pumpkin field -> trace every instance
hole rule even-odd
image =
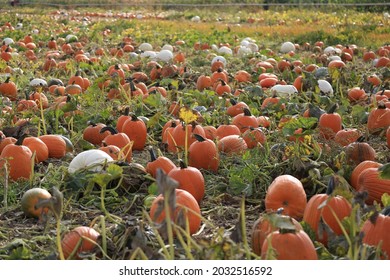
[[[390,27],[389,6],[376,10],[336,7],[304,8],[270,6],[268,10],[258,7],[192,9],[136,6],[115,7],[111,10],[98,7],[55,7],[4,6],[0,10],[0,234],[0,260],[86,259],[91,260],[173,260],[252,260],[256,259],[313,260],[377,260],[390,258]]]

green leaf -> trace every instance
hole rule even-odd
[[[308,129],[312,128],[317,122],[318,121],[317,118],[312,117],[308,118],[302,117],[298,117],[298,118],[288,121],[283,127],[282,131],[285,136],[288,136],[294,134],[295,130],[299,128]]]
[[[123,168],[118,165],[114,164],[110,164],[107,168],[107,173],[112,176],[112,180],[121,177],[123,173]]]
[[[388,164],[385,164],[379,168],[377,169],[380,171],[379,176],[382,180],[383,179],[390,180],[390,163],[386,163]]]
[[[388,193],[384,193],[381,198],[381,201],[384,207],[385,208],[390,206],[390,195]]]

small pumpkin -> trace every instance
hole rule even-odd
[[[346,146],[345,149],[346,156],[349,161],[353,163],[358,164],[363,161],[367,160],[374,161],[376,158],[376,152],[374,148],[372,148],[370,144],[366,142],[362,142],[365,136],[361,136],[354,142]]]
[[[100,132],[101,129],[106,126],[105,124],[101,123],[99,123],[89,122],[89,125],[84,129],[83,134],[83,139],[94,145],[101,145],[105,137],[110,134],[108,131],[101,133]]]
[[[341,130],[340,130],[335,134],[334,141],[344,147],[358,140],[359,137],[363,135],[362,134],[358,129],[352,128],[346,128]]]
[[[196,233],[199,229],[201,224],[201,214],[198,202],[196,200],[188,191],[181,189],[176,189],[179,183],[168,176],[159,168],[156,176],[157,184],[162,191],[163,192],[153,200],[150,210],[150,216],[152,221],[160,225],[165,222],[166,216],[164,206],[165,194],[170,194],[167,198],[170,209],[170,216],[172,221],[177,225],[185,229],[188,220],[189,229],[189,233],[192,234]],[[175,195],[174,199],[172,199],[171,195]]]
[[[256,128],[259,126],[258,123],[257,118],[251,114],[250,110],[246,108],[243,108],[243,113],[236,115],[232,120],[232,124],[236,125],[240,130],[242,134],[243,133],[251,127]]]
[[[202,136],[203,137],[205,137],[205,133],[203,127],[195,122],[190,123],[192,124],[179,123],[172,131],[172,135],[167,135],[168,151],[171,152],[176,152],[180,149],[184,148],[186,141],[187,141],[188,148],[192,143],[196,141],[196,140],[193,136],[193,134],[198,134]],[[187,128],[186,130],[186,126],[188,126]]]
[[[369,133],[374,134],[378,134],[382,131],[386,129],[390,126],[390,109],[386,107],[384,103],[383,102],[379,102],[378,107],[373,110],[369,113],[367,124],[367,126]]]
[[[80,253],[86,253],[91,252],[95,249],[98,239],[100,235],[96,230],[90,227],[84,226],[79,226],[64,235],[61,241],[61,244],[65,259],[71,257],[73,250],[76,253],[73,255],[74,259],[80,259]],[[80,245],[77,247],[78,243]]]
[[[180,160],[180,166],[175,168],[171,169],[167,175],[178,182],[179,184],[178,188],[185,190],[192,194],[199,204],[202,200],[204,196],[205,192],[205,183],[203,175],[198,168],[191,166],[187,166],[184,161]]]
[[[245,108],[249,109],[249,106],[244,102],[243,101],[237,102],[238,101],[230,97],[229,101],[231,105],[232,106],[227,107],[226,112],[230,117],[233,117],[241,113],[243,113],[243,109]]]
[[[238,154],[242,153],[248,149],[248,147],[244,139],[239,135],[229,135],[224,137],[217,142],[217,147],[219,152],[222,152],[228,154]]]
[[[216,144],[211,140],[201,136],[202,135],[194,134],[194,136],[197,141],[193,142],[190,146],[188,150],[188,155],[189,165],[201,169],[209,170],[217,173],[219,166],[219,162],[220,162],[218,150]]]
[[[250,129],[245,131],[242,136],[248,147],[248,149],[251,149],[256,147],[260,147],[265,144],[266,140],[266,137],[262,129],[260,128],[256,128],[250,127]]]
[[[160,168],[166,173],[169,173],[172,169],[176,168],[176,165],[168,158],[164,156],[159,156],[157,157],[155,152],[153,148],[149,147],[150,156],[151,158],[149,162],[147,163],[146,168],[146,172],[150,174],[152,177],[156,178],[157,173],[157,169]]]
[[[279,228],[281,229],[274,231],[268,235],[262,246],[262,253],[261,255],[262,259],[268,259],[268,248],[272,247],[276,259],[281,260],[317,260],[318,258],[314,245],[309,236],[302,230],[290,229]]]
[[[5,81],[2,83],[0,83],[0,94],[6,97],[10,98],[11,101],[13,101],[17,99],[17,87],[15,83],[11,81],[10,82],[10,77],[7,77]]]
[[[340,235],[343,233],[339,224],[343,219],[351,214],[352,207],[348,200],[342,196],[338,195],[332,195],[334,188],[334,177],[331,177],[326,194],[317,194],[311,197],[305,209],[303,219],[313,230],[316,235],[316,240],[326,245],[328,241],[328,229],[336,235]]]
[[[143,150],[147,139],[147,128],[145,122],[133,114],[132,114],[130,118],[125,121],[122,126],[122,133],[125,133],[133,143],[132,146],[132,150],[139,150],[139,151]]]
[[[102,142],[103,145],[114,145],[120,148],[123,155],[127,162],[131,162],[132,158],[132,142],[126,134],[122,132],[118,132],[115,128],[108,126],[101,128],[100,133],[104,133],[109,130],[110,134],[105,137]]]
[[[32,173],[32,168],[33,164],[32,153],[30,149],[26,146],[22,145],[23,139],[27,136],[21,136],[14,144],[10,144],[5,146],[0,155],[0,170],[2,170],[7,163],[8,169],[8,173],[11,180],[15,181],[21,179],[29,179]]]
[[[21,199],[21,207],[23,212],[26,216],[27,217],[39,218],[44,214],[48,212],[50,210],[46,207],[40,207],[36,208],[36,205],[40,200],[47,199],[51,198],[51,194],[45,189],[41,188],[34,188],[27,190],[23,195]]]
[[[274,231],[279,229],[281,222],[287,220],[292,222],[295,226],[296,230],[304,230],[298,221],[290,217],[285,215],[281,215],[280,212],[284,209],[278,209],[278,211],[269,213],[264,213],[255,221],[251,231],[251,245],[252,249],[256,254],[260,256],[262,252],[261,250],[264,242],[268,235]]]
[[[210,77],[205,75],[202,75],[198,77],[196,86],[199,91],[203,91],[204,89],[208,89],[212,87],[213,84],[212,81]]]
[[[114,160],[123,160],[122,157],[121,149],[118,147],[114,145],[108,145],[102,144],[104,145],[98,148],[98,149],[106,153]]]
[[[30,136],[32,137],[25,137],[23,141],[23,145],[27,146],[34,154],[35,152],[35,162],[38,163],[47,160],[49,156],[49,152],[48,148],[44,142],[40,139],[37,137]]]
[[[218,139],[218,140],[230,135],[239,135],[241,134],[240,130],[236,125],[232,124],[222,124],[218,126],[216,130],[216,139]]]
[[[388,234],[390,227],[390,208],[387,207],[381,211],[381,213],[376,212],[364,223],[362,228],[363,238],[362,243],[373,246],[380,246],[382,252],[387,255],[382,258],[386,259],[390,259],[390,239]]]
[[[329,109],[329,111],[328,112],[321,115],[318,122],[319,132],[320,130],[320,135],[326,139],[332,139],[335,137],[336,133],[342,129],[342,120],[340,115],[336,112],[335,112],[339,105],[335,104]]]
[[[267,211],[275,211],[280,208],[283,208],[283,214],[290,216],[295,219],[300,220],[303,216],[307,201],[306,193],[300,180],[291,175],[286,174],[276,177],[267,189],[267,192],[265,198],[265,207]]]

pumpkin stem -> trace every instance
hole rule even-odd
[[[193,134],[194,137],[197,141],[202,142],[206,141],[206,139],[202,136],[198,134]]]
[[[365,138],[365,136],[363,135],[359,137],[358,138],[356,141],[356,142],[360,143],[364,142]]]
[[[22,145],[25,138],[28,137],[28,134],[23,133],[17,140],[15,143],[15,145],[20,146]]]
[[[386,109],[387,108],[384,102],[382,100],[380,101],[379,102],[377,108],[378,109]]]
[[[252,116],[252,115],[249,109],[247,108],[243,108],[244,116]]]
[[[94,127],[97,125],[95,122],[89,120],[87,123],[87,125],[90,125]]]
[[[181,159],[179,161],[179,165],[181,169],[183,169],[187,168],[187,166],[185,162]]]
[[[100,130],[100,133],[105,133],[103,132],[109,131],[112,135],[117,134],[118,134],[118,132],[115,128],[108,126],[104,127]]]
[[[386,216],[390,216],[390,206],[388,206],[384,208],[381,212],[381,214]]]
[[[149,149],[148,148],[151,158],[151,162],[155,161],[157,158],[157,156],[153,148],[153,147],[150,146]]]
[[[326,193],[329,197],[332,194],[335,188],[335,180],[334,176],[331,176],[328,183],[326,191]]]
[[[236,100],[232,98],[228,100],[230,101],[228,102],[230,102],[232,106],[236,105],[238,103],[237,100]]]
[[[336,103],[334,103],[330,109],[329,108],[328,114],[332,114],[335,113],[335,112],[338,108],[338,104]]]
[[[378,217],[380,213],[377,211],[375,211],[369,218],[370,222],[374,225],[375,225]]]
[[[4,82],[5,83],[9,83],[10,79],[10,76],[8,76]]]
[[[139,120],[137,116],[135,114],[131,114],[131,121],[138,121]]]

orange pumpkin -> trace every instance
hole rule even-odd
[[[149,149],[151,160],[147,163],[146,168],[146,172],[152,175],[152,177],[156,178],[158,168],[162,169],[164,172],[168,174],[172,169],[176,168],[176,165],[168,158],[164,156],[159,156],[157,157],[155,152],[153,148],[151,146]]]
[[[35,162],[38,163],[47,160],[49,156],[49,152],[48,148],[44,142],[40,139],[38,137],[34,137],[30,136],[32,137],[26,137],[23,141],[23,145],[27,146],[31,151],[33,153],[35,153]]]
[[[193,134],[197,141],[193,142],[190,146],[188,150],[188,155],[189,165],[194,167],[212,171],[217,173],[219,165],[219,155],[217,147],[215,143],[211,140],[201,136],[197,134]]]
[[[219,152],[222,152],[231,155],[236,154],[240,154],[244,152],[248,149],[247,145],[244,139],[239,135],[229,135],[224,137],[217,142],[217,147]]]
[[[334,104],[327,113],[322,114],[319,119],[318,124],[319,129],[321,136],[322,136],[326,139],[333,139],[338,131],[342,129],[342,120],[340,115],[336,112],[335,112],[339,105],[335,104]]]
[[[72,252],[75,251],[73,258],[76,259],[80,259],[80,253],[86,253],[90,252],[95,249],[97,240],[100,235],[96,230],[90,227],[84,226],[79,226],[64,235],[61,242],[62,249],[64,254],[64,258],[67,259],[71,256]],[[81,244],[77,247],[76,249],[77,244]]]
[[[381,203],[381,198],[384,193],[390,194],[390,179],[384,179],[380,178],[380,171],[376,168],[367,168],[362,172],[358,178],[358,191],[367,191],[368,195],[366,202],[368,204],[373,204],[375,200],[376,202]]]
[[[46,145],[48,149],[49,153],[49,158],[55,158],[59,159],[65,156],[67,151],[67,144],[63,137],[59,135],[42,135],[38,137],[38,138],[43,141]]]
[[[374,134],[378,134],[385,129],[390,126],[390,109],[385,106],[384,103],[380,102],[377,108],[373,109],[369,114],[367,124],[367,126],[369,133]]]
[[[358,183],[360,174],[365,170],[369,168],[377,168],[381,166],[382,166],[382,164],[374,161],[369,160],[365,160],[365,161],[360,162],[353,170],[350,177],[350,185],[356,190],[360,189]]]
[[[242,113],[239,114],[232,118],[232,124],[236,125],[240,130],[241,133],[243,133],[251,127],[256,128],[259,126],[258,123],[257,118],[251,114],[250,110],[246,108],[244,108]]]
[[[271,210],[275,211],[280,208],[284,208],[283,213],[296,219],[299,220],[303,217],[304,212],[307,202],[306,194],[301,181],[294,177],[286,174],[287,175],[281,175],[275,178],[268,188],[265,198],[265,207],[267,211]]]

